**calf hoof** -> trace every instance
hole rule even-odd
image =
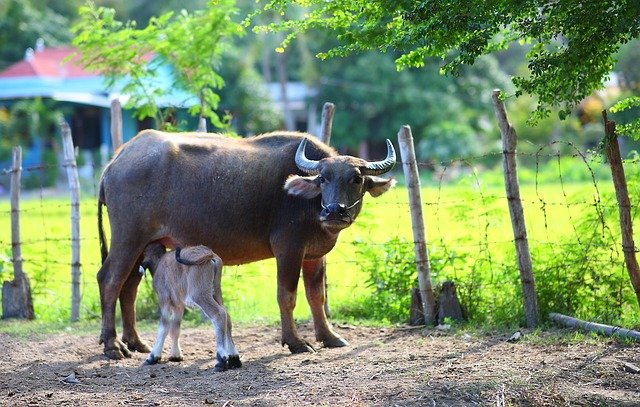
[[[240,368],[242,365],[239,355],[233,355],[235,356],[230,356],[228,359],[228,367],[231,369]]]
[[[183,357],[181,356],[172,356],[168,358],[169,361],[174,362],[181,362],[183,361]]]
[[[112,343],[105,343],[104,354],[110,359],[116,360],[120,360],[124,358],[130,358],[131,354],[127,347],[124,343],[117,339],[113,339]]]
[[[314,347],[309,343],[303,340],[299,340],[293,343],[285,343],[288,345],[290,352],[294,354],[305,353],[315,353],[316,351]]]
[[[216,363],[214,367],[215,372],[220,372],[228,370],[229,366],[229,361],[228,357],[223,357],[218,353],[216,353]]]
[[[158,363],[161,359],[161,356],[156,356],[152,354],[150,354],[144,362],[143,365],[154,365]]]

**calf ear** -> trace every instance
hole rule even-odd
[[[288,194],[301,197],[307,199],[311,199],[317,197],[321,193],[321,189],[317,180],[318,176],[311,176],[303,177],[296,175],[291,175],[286,181],[284,185],[284,189]]]
[[[387,179],[375,176],[367,176],[365,182],[365,187],[372,197],[377,197],[381,195],[386,192],[396,184],[395,178]]]

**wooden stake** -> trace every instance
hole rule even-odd
[[[591,322],[578,319],[561,314],[555,313],[550,313],[549,318],[550,320],[565,326],[583,329],[584,331],[591,332],[608,336],[615,336],[626,339],[630,339],[637,342],[640,342],[640,332],[636,331],[613,326]]]
[[[326,102],[323,107],[321,119],[320,140],[329,146],[330,143],[332,127],[332,122],[334,114],[335,107],[334,103]],[[326,256],[323,256],[321,265],[324,277],[325,296],[324,309],[326,315],[330,318],[330,310],[328,300],[328,289],[326,271]]]
[[[122,111],[122,108],[119,99],[113,99],[111,103],[111,130],[112,148],[114,153],[118,150],[123,143]]]
[[[321,120],[320,140],[329,146],[330,142],[332,129],[332,123],[334,115],[335,109],[335,104],[328,102],[323,105]]]
[[[602,114],[605,127],[605,141],[606,155],[610,165],[619,211],[620,226],[621,230],[623,251],[627,270],[638,302],[640,305],[640,268],[636,256],[636,250],[633,235],[633,230],[629,195],[617,137],[615,131],[615,122],[608,120],[606,111],[603,109]]]
[[[206,133],[207,131],[207,129],[206,118],[202,117],[199,118],[199,123],[198,127],[196,131]]]
[[[72,252],[71,272],[72,290],[72,300],[70,322],[77,322],[79,319],[79,313],[81,296],[80,287],[80,281],[81,277],[80,270],[80,233],[79,229],[80,219],[80,213],[79,208],[80,204],[80,188],[71,130],[65,121],[61,120],[60,124],[62,139],[64,157],[65,161],[63,165],[66,169],[70,193],[71,205],[71,230]]]
[[[425,227],[422,209],[421,193],[421,189],[412,134],[409,126],[405,125],[400,128],[398,135],[398,140],[400,148],[401,156],[409,197],[416,262],[420,294],[424,316],[424,323],[428,325],[432,325],[436,322],[435,313],[435,300],[431,281],[428,251],[426,246]]]
[[[500,90],[494,90],[492,96],[495,113],[501,133],[504,159],[503,163],[505,186],[517,254],[517,258],[523,294],[523,301],[526,326],[530,328],[535,327],[538,322],[538,308],[534,277],[532,269],[532,262],[529,250],[524,214],[519,189],[517,174],[516,157],[517,135],[515,129],[509,123],[504,105],[500,97]]]
[[[10,318],[33,319],[35,318],[29,281],[22,267],[23,262],[21,250],[20,229],[20,198],[22,163],[22,148],[18,146],[13,148],[13,159],[10,184],[11,226],[12,254],[12,258],[14,273],[14,280],[3,282],[2,291],[2,307],[3,311],[2,316],[3,319]]]

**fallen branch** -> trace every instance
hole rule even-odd
[[[555,313],[550,313],[549,318],[550,320],[565,326],[576,328],[580,328],[588,332],[592,332],[603,335],[619,337],[619,338],[632,340],[636,342],[640,342],[640,332],[623,328],[602,324],[581,320],[561,314]]]

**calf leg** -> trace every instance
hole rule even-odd
[[[301,255],[300,257],[282,256],[277,256],[277,295],[280,311],[282,335],[282,345],[287,345],[292,353],[315,352],[312,345],[299,337],[293,316],[293,311],[296,304],[297,288],[302,260]]]
[[[122,288],[119,296],[123,326],[122,341],[128,346],[129,350],[146,353],[150,351],[149,347],[139,336],[136,330],[136,316],[135,303],[139,284],[141,280],[142,275],[136,266],[130,273]]]
[[[185,307],[181,304],[173,305],[173,313],[170,326],[170,334],[172,341],[171,352],[169,358],[170,361],[178,362],[183,360],[181,348],[179,340],[180,336],[181,323],[184,312]]]
[[[221,286],[222,272],[222,267],[217,267],[214,263],[213,293],[213,297],[214,301],[226,311],[224,308],[224,304],[222,294]],[[230,318],[227,313],[226,323],[226,327],[229,337],[231,337],[232,326]],[[237,363],[240,363],[239,358]],[[236,366],[240,368],[240,365]]]
[[[348,345],[348,342],[339,335],[333,331],[327,319],[324,308],[325,300],[325,284],[324,284],[326,272],[324,265],[323,258],[318,259],[303,261],[303,277],[306,295],[313,317],[316,339],[321,342],[327,347],[340,347]]]
[[[169,302],[163,302],[160,306],[160,313],[161,313],[159,326],[157,336],[153,348],[143,364],[150,365],[158,363],[161,359],[163,349],[165,340],[169,330],[171,311],[171,307]]]
[[[199,294],[194,301],[211,321],[216,335],[216,358],[217,362],[215,366],[215,371],[223,371],[229,368],[238,368],[242,365],[231,334],[231,323],[228,314],[222,305],[215,301],[211,292],[207,291]]]

